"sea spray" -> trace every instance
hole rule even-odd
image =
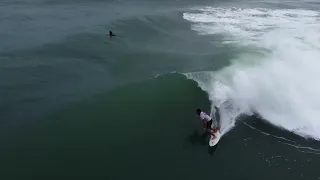
[[[287,9],[279,10],[256,8],[252,9],[230,8],[215,8],[207,7],[183,14],[184,18],[192,22],[191,28],[200,34],[204,35],[223,34],[226,39],[231,40],[237,46],[265,52],[264,56],[257,58],[253,56],[248,62],[248,52],[239,53],[236,58],[230,59],[233,63],[221,70],[214,72],[200,72],[184,74],[189,78],[195,80],[203,90],[207,92],[213,106],[220,106],[221,128],[224,133],[228,132],[234,125],[237,117],[241,114],[249,114],[257,113],[268,122],[304,137],[310,137],[320,140],[320,70],[320,23],[318,22],[319,12],[308,10]]]

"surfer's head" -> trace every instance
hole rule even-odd
[[[197,109],[196,111],[197,115],[200,115],[201,111],[201,109]]]

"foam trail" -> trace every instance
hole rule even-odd
[[[229,8],[214,8],[208,7],[182,14],[185,19],[192,22],[192,29],[203,35],[222,34],[228,42],[240,47],[250,47],[250,50],[254,49],[258,52],[264,52],[264,56],[248,56],[248,52],[244,52],[234,59],[231,65],[217,72],[201,72],[185,74],[188,78],[195,80],[203,90],[207,92],[212,103],[220,108],[223,133],[228,132],[234,125],[237,117],[241,114],[248,114],[257,113],[268,122],[304,137],[309,137],[320,140],[320,85],[319,81],[320,73],[320,33],[319,12],[311,10],[293,9],[273,9],[255,8],[251,9]]]
[[[286,141],[297,144],[297,142],[287,139],[283,137],[278,136],[267,133],[256,128],[248,124],[243,121],[242,121],[244,124],[252,129],[256,130],[267,136],[272,136],[272,137]]]

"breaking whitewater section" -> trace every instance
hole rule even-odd
[[[320,65],[320,31],[319,12],[313,10],[293,9],[276,9],[254,8],[248,9],[228,7],[217,8],[207,7],[205,8],[194,8],[183,14],[183,18],[191,22],[191,29],[204,36],[223,35],[224,39],[223,43],[233,44],[244,49],[234,59],[230,59],[231,65],[217,71],[195,72],[183,74],[188,78],[194,80],[208,95],[212,105],[220,107],[221,128],[223,133],[228,132],[234,125],[238,116],[242,114],[257,114],[263,119],[274,125],[307,138],[320,139]],[[211,113],[215,113],[213,107]]]

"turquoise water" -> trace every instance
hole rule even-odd
[[[0,155],[0,179],[126,179],[130,178],[141,179],[285,179],[316,179],[320,177],[318,172],[320,147],[318,141],[318,100],[317,72],[318,42],[313,40],[318,38],[318,4],[313,2],[305,3],[297,1],[280,3],[270,2],[243,2],[139,1],[28,1],[0,1],[0,36],[2,40],[0,44]],[[208,138],[201,128],[201,123],[194,110],[200,108],[209,114],[213,105],[219,106],[223,136],[216,148],[208,148]],[[105,35],[111,29],[118,37],[110,38]]]

